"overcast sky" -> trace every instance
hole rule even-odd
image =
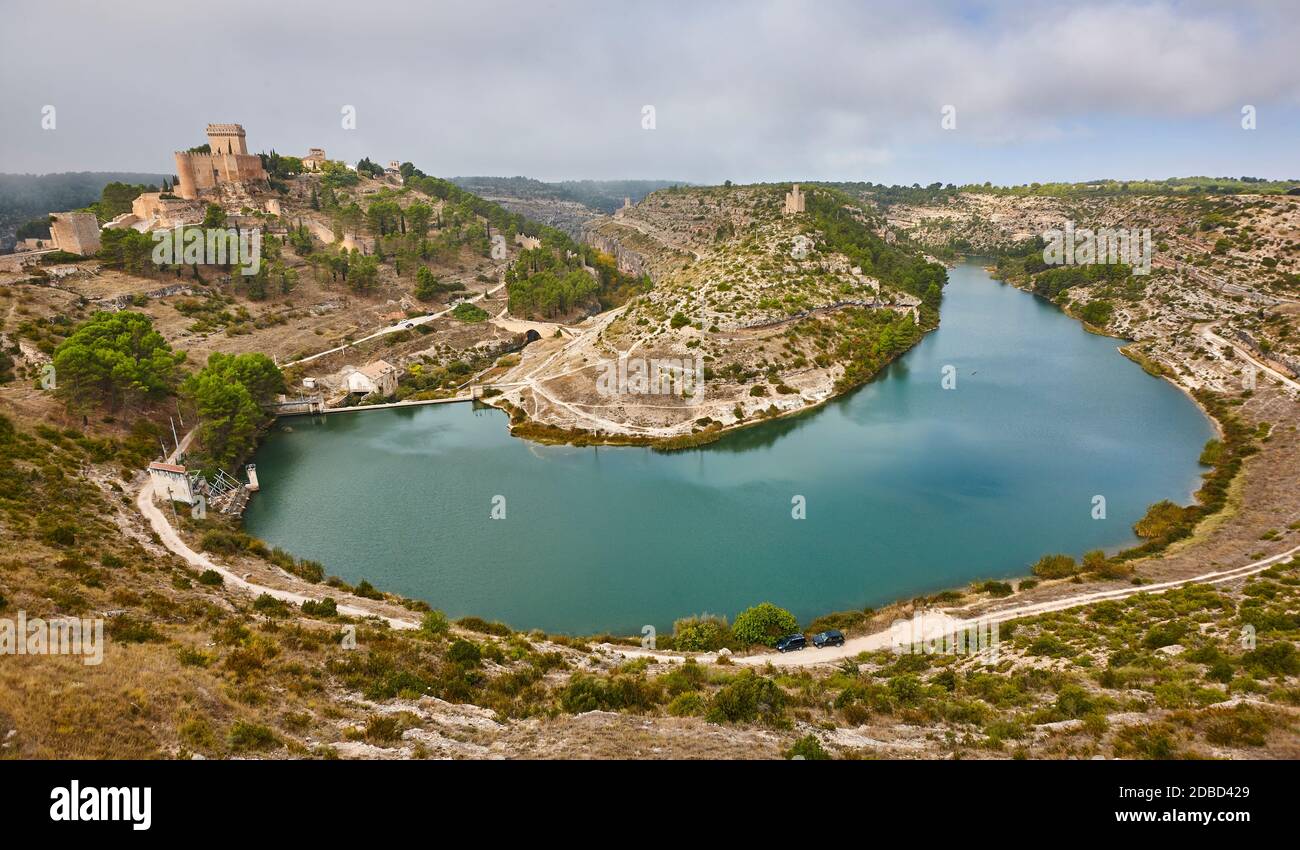
[[[431,175],[524,175],[541,178],[663,178],[703,182],[813,179],[1021,183],[1031,181],[1212,175],[1300,177],[1300,20],[1293,0],[1221,2],[856,2],[753,0],[510,2],[482,0],[341,3],[229,0],[79,3],[43,0],[5,10],[0,36],[0,172],[123,170],[171,173],[171,151],[202,143],[207,122],[242,122],[251,149],[303,155],[309,146],[323,146],[331,158],[412,161]],[[1244,105],[1256,107],[1257,130],[1241,129]],[[41,129],[44,106],[55,106],[55,130]],[[345,105],[356,108],[356,129],[341,127]],[[940,126],[947,105],[955,107],[956,129]],[[655,109],[655,130],[643,129],[643,106]]]

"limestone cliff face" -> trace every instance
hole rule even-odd
[[[615,258],[620,271],[639,276],[648,273],[653,280],[655,276],[651,270],[646,258],[642,253],[626,244],[626,240],[603,226],[604,219],[583,225],[581,236],[583,242]]]

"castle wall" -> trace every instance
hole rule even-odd
[[[186,200],[198,199],[200,193],[215,188],[222,183],[243,182],[266,182],[267,176],[259,156],[250,154],[220,154],[177,152],[175,156],[177,176],[179,180],[179,195]]]

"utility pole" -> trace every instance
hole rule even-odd
[[[169,415],[169,420],[173,433],[174,443],[176,447],[177,452],[179,453],[179,439],[176,431],[175,422]]]

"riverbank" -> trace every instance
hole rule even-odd
[[[1181,501],[1200,484],[1194,461],[1213,432],[1201,413],[1118,357],[1110,341],[1072,331],[1057,311],[968,265],[958,270],[943,326],[865,386],[818,408],[817,415],[785,418],[732,434],[717,449],[699,453],[593,452],[547,448],[507,435],[485,410],[426,408],[317,422],[271,438],[257,459],[264,485],[245,526],[251,533],[296,554],[324,562],[353,582],[363,578],[449,610],[567,634],[618,633],[652,622],[666,635],[674,619],[703,610],[734,613],[767,598],[809,621],[850,601],[874,607],[985,579],[1019,575],[1044,553],[1130,546],[1130,526],[1153,500]],[[380,484],[388,510],[374,521],[395,556],[378,563],[364,536],[344,534],[372,484]],[[1107,493],[1113,518],[1109,524],[1088,516],[1093,493]],[[509,500],[508,520],[486,521],[493,493]],[[747,564],[744,571],[691,569],[701,561]],[[474,553],[489,549],[503,565],[485,574]],[[791,494],[805,494],[808,520],[792,519]],[[925,504],[942,511],[944,534],[934,534]],[[692,541],[690,558],[675,557],[673,539]],[[576,516],[602,532],[568,531]],[[437,572],[419,552],[439,551]],[[796,578],[816,565],[816,582]],[[942,380],[960,372],[954,392]],[[1026,365],[1025,351],[1043,352]],[[802,568],[790,570],[792,551]]]

